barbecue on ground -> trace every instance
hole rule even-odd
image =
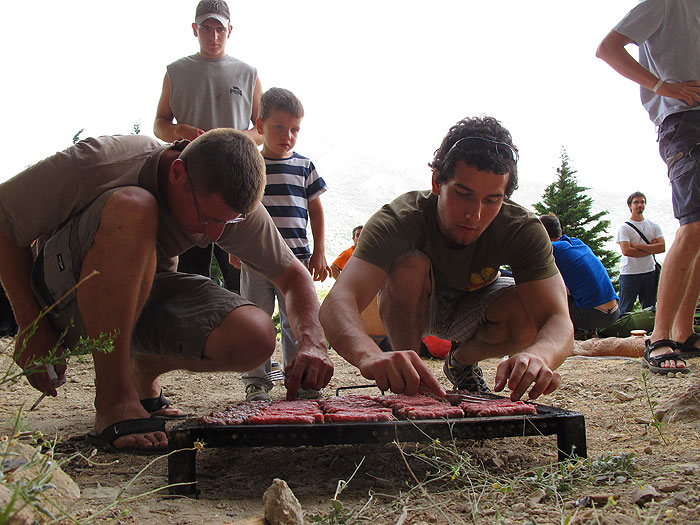
[[[115,523],[242,523],[262,515],[262,495],[276,477],[286,480],[303,506],[308,519],[324,519],[326,523],[339,523],[353,512],[347,523],[563,523],[569,515],[574,523],[700,523],[700,417],[653,426],[651,404],[661,404],[700,380],[700,359],[690,360],[695,373],[670,378],[653,375],[643,379],[639,358],[591,359],[573,357],[562,365],[563,386],[541,402],[585,414],[590,461],[556,465],[555,437],[504,439],[417,447],[413,444],[314,447],[290,449],[204,449],[196,461],[202,495],[197,500],[167,499],[152,495],[117,505],[99,521]],[[83,496],[73,509],[81,521],[120,498],[142,494],[166,484],[167,460],[158,461],[132,481],[151,458],[98,452],[90,462],[75,459],[63,467],[80,487]],[[93,380],[90,360],[70,363],[69,379],[57,399],[45,399],[35,411],[24,413],[27,428],[59,440],[55,454],[60,458],[79,451],[88,457],[93,450],[81,440],[92,424]],[[235,374],[195,374],[176,372],[164,376],[164,391],[179,407],[193,414],[204,414],[243,399],[243,387]],[[38,394],[25,382],[3,388],[0,415],[6,421],[22,406],[29,407]],[[331,352],[337,371],[328,389],[367,382],[355,369]],[[11,361],[6,338],[0,353],[0,370],[5,370]],[[485,375],[492,385],[498,360],[484,362]],[[350,481],[332,505],[340,480]],[[440,378],[442,362],[436,359],[429,364]],[[281,398],[284,392],[278,387],[273,393]],[[120,491],[133,481],[120,497]],[[587,507],[596,501],[598,508]]]

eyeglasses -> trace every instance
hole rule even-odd
[[[473,136],[470,136],[461,138],[454,143],[448,151],[448,154],[459,144],[464,141],[469,140],[479,140],[490,143],[495,145],[495,149],[497,154],[501,153],[499,150],[499,146],[503,146],[509,153],[513,161],[517,163],[519,159],[518,152],[510,144],[503,142],[497,141],[483,137]]]
[[[196,191],[189,173],[186,172],[189,183],[192,190],[192,197],[199,222],[204,225],[209,224],[215,224],[222,225],[239,223],[246,220],[246,214],[241,214],[235,218],[227,220],[222,220],[210,217],[202,213],[196,197]]]

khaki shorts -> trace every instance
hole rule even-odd
[[[487,308],[507,291],[515,287],[515,280],[509,277],[499,277],[492,283],[477,291],[469,292],[451,289],[439,289],[436,285],[432,264],[427,256],[423,252],[415,250],[401,256],[424,256],[430,264],[431,294],[429,300],[426,325],[424,329],[423,336],[433,335],[440,338],[463,343],[473,338],[477,330],[485,321]]]
[[[132,354],[176,355],[187,358],[201,359],[208,336],[224,319],[229,313],[241,306],[253,304],[234,293],[219,286],[206,277],[176,272],[158,272],[154,277],[152,289],[134,329],[131,346]],[[79,280],[82,263],[91,247],[100,222],[102,210],[112,190],[102,195],[80,214],[71,219],[47,240],[34,264],[32,274],[32,288],[42,307],[50,306],[69,291],[68,296],[51,310],[47,317],[58,334],[65,332],[64,344],[69,347],[74,346],[86,334],[78,306],[75,291],[69,292]],[[115,248],[115,257],[119,252],[122,248]]]

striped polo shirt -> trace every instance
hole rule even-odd
[[[265,158],[267,177],[267,182],[262,202],[272,218],[280,233],[297,258],[301,260],[308,260],[311,256],[307,234],[308,212],[308,202],[318,197],[328,189],[325,182],[318,174],[312,162],[307,158],[295,153],[290,157],[283,159],[273,159]]]

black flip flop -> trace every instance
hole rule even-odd
[[[653,373],[661,374],[676,373],[690,373],[689,367],[662,367],[661,364],[670,360],[686,362],[677,351],[677,343],[671,340],[664,339],[651,343],[650,339],[647,339],[645,345],[646,346],[644,356],[642,360],[642,365]],[[672,348],[670,352],[657,356],[652,357],[650,352],[663,347],[667,347]]]
[[[115,423],[106,427],[99,435],[94,429],[88,432],[85,439],[87,443],[97,446],[109,452],[116,453],[126,453],[142,455],[159,454],[164,454],[168,452],[168,447],[147,447],[143,448],[131,447],[118,448],[113,445],[114,441],[120,437],[127,435],[154,432],[165,432],[165,422],[161,419],[152,417],[139,419],[125,420]]]
[[[683,342],[676,342],[677,347],[680,352],[681,357],[685,359],[690,358],[700,357],[700,348],[696,348],[696,342],[700,340],[700,334],[694,332]]]
[[[144,409],[154,417],[166,420],[172,420],[185,419],[189,416],[187,414],[171,415],[156,414],[154,413],[160,410],[169,408],[172,406],[168,399],[163,395],[162,388],[159,395],[159,397],[142,399],[140,401]]]

